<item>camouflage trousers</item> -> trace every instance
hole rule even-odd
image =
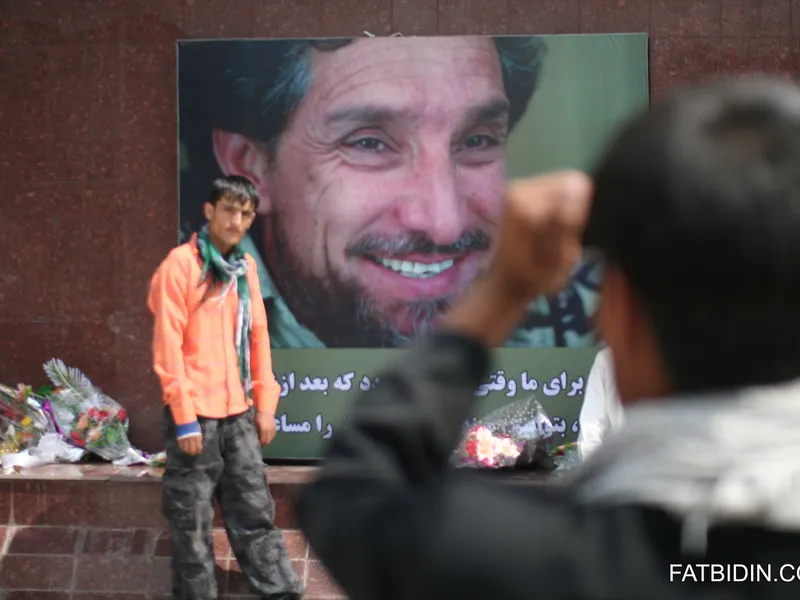
[[[213,548],[213,499],[218,500],[232,550],[253,591],[263,598],[279,600],[299,599],[302,595],[302,585],[291,564],[282,533],[274,524],[275,505],[268,487],[252,411],[223,419],[200,419],[203,436],[203,450],[199,456],[188,456],[179,449],[175,434],[174,422],[168,409],[166,415],[166,467],[163,479],[162,510],[169,524],[172,548],[173,596],[174,600],[212,600],[218,597]]]

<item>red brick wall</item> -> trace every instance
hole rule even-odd
[[[0,382],[40,381],[42,362],[55,355],[87,371],[98,385],[128,406],[133,417],[133,441],[149,450],[160,447],[160,394],[150,369],[150,323],[144,303],[146,284],[153,269],[176,240],[176,95],[175,40],[183,38],[362,35],[365,30],[375,34],[500,34],[649,32],[651,36],[651,84],[656,95],[672,84],[700,81],[717,74],[756,71],[798,74],[799,0],[8,0],[0,2],[0,126],[4,143],[0,145],[0,258]]]
[[[5,600],[167,600],[171,597],[170,545],[165,523],[160,515],[160,484],[157,479],[142,481],[124,477],[119,481],[0,481],[0,596]],[[306,584],[307,600],[343,598],[318,562],[309,552],[308,545],[292,520],[289,499],[298,488],[278,483],[271,486],[277,507],[276,523],[282,527],[293,564]],[[232,554],[218,517],[214,541],[220,597],[230,600],[253,598]]]

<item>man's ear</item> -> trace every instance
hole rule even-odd
[[[245,136],[220,129],[214,129],[212,133],[213,146],[216,159],[221,171],[226,175],[237,175],[246,177],[252,181],[258,192],[260,200],[258,213],[265,214],[270,212],[272,207],[269,179],[269,159],[266,150]]]
[[[629,401],[644,398],[655,398],[668,394],[670,390],[665,364],[656,332],[651,319],[639,295],[631,285],[628,279],[620,270],[606,267],[603,273],[602,303],[604,303],[604,333],[614,349],[616,360],[627,363],[626,368],[628,377],[626,393]],[[616,370],[619,375],[620,371],[617,365]]]
[[[206,202],[203,206],[204,216],[205,214],[206,221],[210,222],[214,214],[214,206],[210,202]]]
[[[625,291],[620,287],[621,282],[614,270],[604,265],[602,275],[599,303],[595,316],[595,322],[597,333],[603,341],[613,348],[615,353],[624,354],[628,352],[631,341],[629,337],[630,333],[629,315],[626,314],[626,305]]]
[[[616,345],[633,352],[637,343],[636,335],[641,323],[641,317],[640,308],[636,299],[625,276],[617,269],[607,266],[603,273],[602,292],[601,296],[603,320],[601,324],[602,333],[614,339]]]

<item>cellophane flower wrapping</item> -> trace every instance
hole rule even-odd
[[[82,448],[118,465],[145,464],[157,465],[163,460],[161,454],[151,456],[134,448],[128,438],[129,419],[125,410],[121,405],[94,387],[90,380],[78,369],[67,367],[61,360],[53,359],[44,365],[44,369],[54,387],[48,398],[57,424],[63,436],[76,447]]]
[[[458,467],[498,469],[525,468],[534,463],[539,455],[547,456],[547,449],[552,433],[552,423],[539,402],[534,397],[517,401],[496,410],[480,419],[475,419],[467,423],[462,439],[454,453],[453,462]]]
[[[12,454],[35,447],[45,434],[57,432],[54,420],[45,401],[34,394],[31,386],[19,385],[16,389],[0,384],[0,455]]]
[[[581,462],[581,455],[580,455],[577,442],[572,442],[556,447],[552,453],[557,467],[556,474],[561,474],[577,467]]]

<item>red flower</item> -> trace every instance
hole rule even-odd
[[[120,409],[117,414],[118,419],[123,422],[127,419],[127,415],[125,410],[124,409]]]
[[[71,439],[75,443],[79,446],[84,446],[84,441],[81,435],[76,431],[72,431],[70,435]]]
[[[98,417],[100,412],[96,407],[91,407],[88,411],[88,417],[92,419],[97,420]]]
[[[471,458],[475,458],[477,450],[477,441],[473,439],[466,442],[465,448],[467,453]]]
[[[103,420],[107,419],[110,415],[108,411],[102,410],[98,412],[98,420]]]

